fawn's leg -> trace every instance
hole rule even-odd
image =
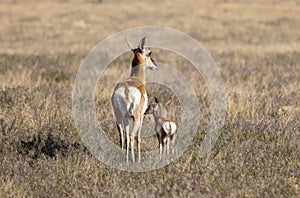
[[[177,134],[175,133],[172,137],[172,139],[171,137],[172,143],[171,148],[172,154],[175,154],[175,141]]]
[[[167,153],[165,154],[169,155],[169,146],[170,138],[168,137],[166,138],[166,142],[167,146],[166,144],[167,149]]]
[[[119,131],[120,137],[120,141],[121,149],[124,150],[124,133],[122,124],[118,123],[117,122],[117,127]]]

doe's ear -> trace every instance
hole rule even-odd
[[[143,37],[140,41],[138,47],[138,48],[143,50],[144,49],[145,41],[146,37]]]
[[[125,40],[128,46],[131,50],[131,51],[135,51],[134,50],[130,45],[126,37],[125,36]]]

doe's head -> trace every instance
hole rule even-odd
[[[157,65],[151,57],[152,52],[149,47],[145,47],[145,41],[146,37],[143,37],[140,41],[137,48],[131,48],[127,40],[126,41],[129,47],[134,54],[133,65],[133,66],[143,64],[145,64],[145,67],[152,70],[155,69],[157,69]]]

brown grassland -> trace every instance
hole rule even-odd
[[[300,2],[296,0],[255,0],[171,1],[131,1],[63,0],[45,1],[23,0],[0,0],[0,162],[0,197],[54,197],[121,196],[212,197],[300,197],[300,10]],[[153,57],[156,61],[174,65],[186,75],[195,89],[203,113],[199,117],[199,126],[193,143],[183,155],[164,168],[143,173],[133,173],[119,170],[108,166],[98,160],[88,151],[78,135],[73,119],[72,106],[72,92],[77,70],[85,56],[97,43],[112,34],[130,28],[149,25],[175,28],[188,34],[200,42],[210,53],[216,62],[222,75],[226,90],[227,112],[226,121],[216,145],[205,157],[199,155],[199,145],[205,134],[210,97],[205,82],[199,73],[195,72],[186,60],[173,54],[153,49]],[[115,82],[130,66],[131,54],[126,53],[111,64],[96,91],[96,101],[98,117],[109,137],[117,144],[119,137],[114,128],[113,118],[110,108],[110,95]],[[151,96],[158,95],[171,111],[171,117],[175,118],[177,103],[176,98],[164,88],[151,84],[147,88]],[[143,141],[142,150],[157,148],[157,140],[153,138],[148,141]]]

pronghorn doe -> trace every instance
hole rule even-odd
[[[171,145],[172,153],[173,154],[175,153],[174,146],[175,143],[177,126],[175,122],[170,120],[166,118],[167,114],[166,108],[165,108],[163,104],[159,103],[157,98],[155,96],[155,103],[151,104],[147,109],[145,113],[146,114],[153,114],[155,121],[155,131],[156,131],[159,142],[160,155],[160,159],[162,158],[162,154],[163,152],[169,155],[170,139],[172,142],[172,147]],[[164,152],[163,150],[164,147]]]
[[[117,84],[111,97],[111,101],[113,108],[117,126],[120,134],[120,141],[122,150],[124,150],[124,139],[126,133],[126,159],[128,164],[129,142],[129,123],[133,118],[133,127],[130,139],[132,158],[133,162],[135,162],[134,151],[134,140],[137,133],[138,155],[140,163],[140,136],[144,115],[148,105],[148,99],[145,87],[145,68],[156,69],[157,67],[156,63],[150,57],[152,53],[150,49],[144,47],[145,41],[145,36],[140,41],[138,47],[134,49],[130,47],[128,41],[127,44],[131,49],[134,55],[132,62],[132,65],[130,77],[124,81]]]

